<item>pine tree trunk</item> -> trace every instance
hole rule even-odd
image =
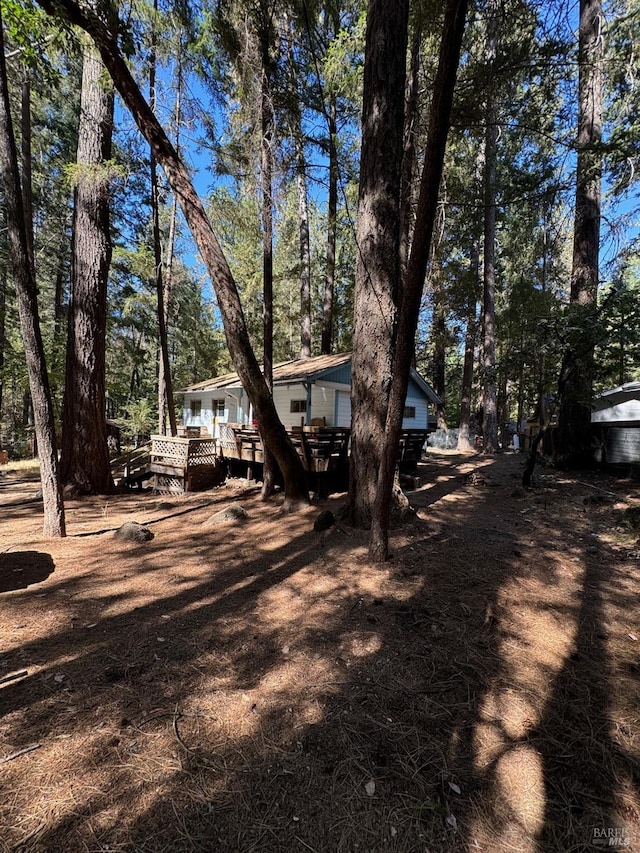
[[[51,363],[52,369],[55,373],[62,372],[65,346],[64,336],[65,326],[64,322],[65,316],[64,296],[65,250],[69,250],[66,240],[60,252],[56,273],[53,317],[54,323],[51,354]]]
[[[443,402],[436,405],[437,429],[446,430],[447,426],[445,411],[446,383],[446,323],[444,297],[442,290],[442,284],[437,272],[433,278],[433,332],[434,350],[433,375],[434,389]]]
[[[173,272],[173,260],[175,244],[177,209],[177,203],[174,195],[171,204],[163,283],[164,288],[163,299],[165,327],[168,331],[171,315],[171,307]],[[164,360],[160,358],[158,383],[159,389],[159,406],[161,434],[166,434],[166,422],[167,400]],[[178,60],[176,87],[175,120],[175,129],[176,149],[179,150],[181,119],[181,97],[183,76],[182,71],[182,59],[179,55]]]
[[[188,172],[136,84],[111,32],[98,17],[72,0],[59,0],[55,5],[46,0],[38,0],[39,5],[50,15],[61,15],[90,34],[100,51],[103,60],[124,103],[130,111],[141,133],[153,148],[157,160],[164,170],[170,185],[179,202],[192,235],[207,268],[217,299],[232,360],[260,424],[263,439],[274,455],[285,480],[285,509],[293,509],[297,504],[308,503],[309,498],[305,472],[301,461],[278,416],[273,400],[263,376],[251,344],[244,314],[234,278]]]
[[[383,448],[389,396],[392,380],[392,354],[399,283],[399,242],[400,168],[403,144],[405,71],[408,19],[408,0],[370,0],[368,7],[364,76],[362,132],[358,217],[351,398],[352,402],[352,423],[350,469],[350,514],[354,525],[367,528],[371,526],[373,508],[379,487],[378,481]]]
[[[62,537],[66,535],[64,509],[59,478],[53,413],[43,343],[39,323],[36,283],[29,255],[29,249],[20,182],[17,150],[11,117],[4,48],[3,27],[0,9],[0,169],[2,176],[9,246],[18,305],[20,324],[34,408],[36,437],[39,451],[44,512],[43,532],[45,536]]]
[[[98,53],[89,40],[85,38],[74,203],[71,295],[69,309],[62,438],[61,477],[63,484],[82,494],[108,494],[113,490],[106,431],[105,355],[106,346],[107,283],[112,251],[109,216],[109,175],[107,162],[110,158],[113,121],[113,88],[104,80],[104,69]]]
[[[311,354],[311,260],[306,159],[300,107],[296,103],[291,110],[291,131],[295,147],[296,161],[296,177],[298,201],[298,230],[300,273],[300,347],[299,351],[301,359],[309,358]],[[292,37],[288,37],[288,56],[292,86],[296,88],[298,78],[294,47],[295,29],[292,34],[288,13],[284,12],[286,26]]]
[[[264,35],[261,98],[261,128],[262,132],[261,145],[263,276],[263,361],[264,377],[270,392],[273,393],[273,201],[272,197],[274,117],[271,100],[267,66],[268,58],[268,41]],[[263,484],[260,496],[265,499],[272,495],[275,488],[277,472],[277,463],[267,443],[264,442]]]
[[[175,241],[177,210],[177,203],[174,195],[172,200],[171,207],[164,274],[163,278],[164,294],[163,302],[165,319],[165,327],[168,331],[171,314],[172,282],[173,276],[173,258]],[[161,434],[166,433],[166,417],[167,403],[166,384],[164,378],[164,361],[160,358],[159,367],[159,409],[163,414],[161,421]]]
[[[418,119],[418,107],[420,59],[420,54],[422,43],[422,25],[418,24],[413,32],[409,77],[407,89],[401,179],[400,237],[399,241],[401,288],[406,278],[411,240],[411,227],[413,220],[414,174],[416,163],[416,126]]]
[[[496,180],[498,131],[496,94],[490,84],[487,96],[485,111],[486,121],[485,144],[484,219],[483,326],[484,333],[483,350],[483,451],[486,454],[495,454],[498,450],[497,383],[496,358],[495,293],[496,200]],[[497,17],[503,0],[489,0],[488,13],[486,54],[489,64],[493,63],[497,51],[498,35],[498,22]]]
[[[327,239],[326,262],[321,341],[321,354],[330,354],[332,349],[333,331],[333,306],[335,282],[337,223],[338,175],[336,97],[333,93],[330,99],[328,117],[329,167],[329,180],[327,210]]]
[[[461,395],[459,430],[457,445],[457,449],[462,452],[468,452],[474,449],[471,444],[470,437],[471,410],[474,364],[474,357],[477,328],[476,303],[476,295],[469,296],[465,340],[465,346]],[[471,262],[471,268],[477,281],[479,265],[479,254],[477,245],[474,241]]]
[[[160,205],[157,166],[153,151],[150,152],[152,227],[157,308],[160,357],[158,371],[158,426],[160,434],[166,434],[166,414],[168,414],[171,436],[177,436],[177,427],[168,347],[167,314],[165,303],[165,287],[163,277],[163,270],[160,219]],[[156,33],[154,25],[149,65],[150,108],[155,111],[156,97]],[[157,0],[154,0],[154,13],[158,8]]]
[[[600,148],[602,129],[603,47],[603,12],[601,0],[580,0],[577,162],[574,234],[570,305],[573,330],[563,362],[559,383],[560,408],[557,441],[557,461],[567,467],[584,467],[592,464],[590,415],[592,395],[595,336],[595,316],[599,271],[602,152]]]
[[[21,94],[21,152],[22,174],[22,196],[29,260],[35,279],[35,260],[33,214],[32,171],[31,126],[31,88],[28,72],[25,68]]]
[[[296,137],[297,157],[297,177],[298,199],[299,229],[300,263],[300,358],[307,358],[311,356],[311,283],[310,238],[307,189],[304,149],[300,131]]]
[[[3,263],[0,269],[0,420],[2,420],[3,389],[4,389],[3,373],[5,350],[6,341],[5,334],[6,310],[6,294],[7,288],[6,271]]]
[[[424,281],[431,248],[431,243],[438,202],[438,193],[441,181],[455,85],[466,15],[467,0],[449,0],[445,12],[438,66],[429,114],[429,127],[416,216],[415,233],[420,235],[420,240],[413,240],[398,318],[397,341],[393,363],[393,378],[385,427],[377,496],[373,509],[369,553],[372,559],[382,561],[388,559],[388,533],[397,456],[410,368],[414,353],[415,336]]]

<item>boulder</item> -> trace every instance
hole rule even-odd
[[[218,512],[206,519],[202,526],[215,526],[215,525],[230,521],[243,521],[249,517],[245,509],[239,505],[231,505],[224,508]]]
[[[314,531],[319,532],[326,530],[333,526],[335,523],[335,515],[329,510],[325,509],[320,512],[316,518],[314,524]]]
[[[140,543],[152,540],[154,535],[149,528],[136,522],[127,522],[114,532],[114,537],[119,540]]]

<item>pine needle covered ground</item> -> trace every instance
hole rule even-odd
[[[493,458],[431,454],[420,468],[420,487],[410,495],[416,518],[392,536],[394,558],[382,568],[367,562],[366,537],[339,524],[318,534],[312,522],[323,507],[338,512],[344,496],[337,496],[298,515],[282,517],[243,482],[170,500],[144,493],[67,502],[68,539],[50,542],[41,537],[41,506],[32,498],[39,484],[18,474],[0,475],[0,697],[0,850],[165,853],[195,851],[345,851],[519,851],[536,853],[598,850],[614,832],[626,848],[640,850],[640,515],[637,485],[628,480],[541,470],[532,492],[518,488],[525,459],[512,453]],[[131,519],[148,524],[155,538],[139,545],[114,539],[114,530]],[[245,507],[247,519],[207,527],[202,523],[231,502]]]

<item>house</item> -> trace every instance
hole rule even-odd
[[[640,381],[634,381],[601,393],[594,398],[592,408],[591,421],[594,437],[598,443],[596,452],[598,460],[614,465],[640,465]]]
[[[273,367],[273,396],[280,419],[287,428],[318,424],[331,427],[349,427],[351,419],[351,352],[283,362]],[[217,437],[219,423],[235,423],[250,426],[254,421],[252,407],[236,372],[199,382],[184,389],[183,424],[185,428],[199,428]],[[404,429],[428,430],[429,425],[429,404],[435,405],[441,401],[433,388],[411,367],[403,424]]]

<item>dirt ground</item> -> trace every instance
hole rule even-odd
[[[44,540],[40,504],[32,500],[39,483],[0,472],[0,850],[81,852],[262,851],[266,853],[454,851],[565,853],[614,847],[640,851],[640,496],[637,483],[593,473],[572,477],[549,468],[539,469],[533,491],[518,488],[525,457],[508,453],[495,458],[432,453],[420,467],[420,486],[410,494],[416,518],[392,535],[393,559],[382,567],[368,563],[365,536],[341,523],[319,534],[312,525],[322,507],[338,512],[345,496],[334,496],[293,517],[279,515],[277,503],[264,505],[244,480],[200,494],[169,498],[137,493],[67,502],[67,539]],[[149,525],[155,538],[139,545],[114,539],[114,530],[131,519]],[[248,519],[209,526],[203,522],[230,503],[244,506]]]

